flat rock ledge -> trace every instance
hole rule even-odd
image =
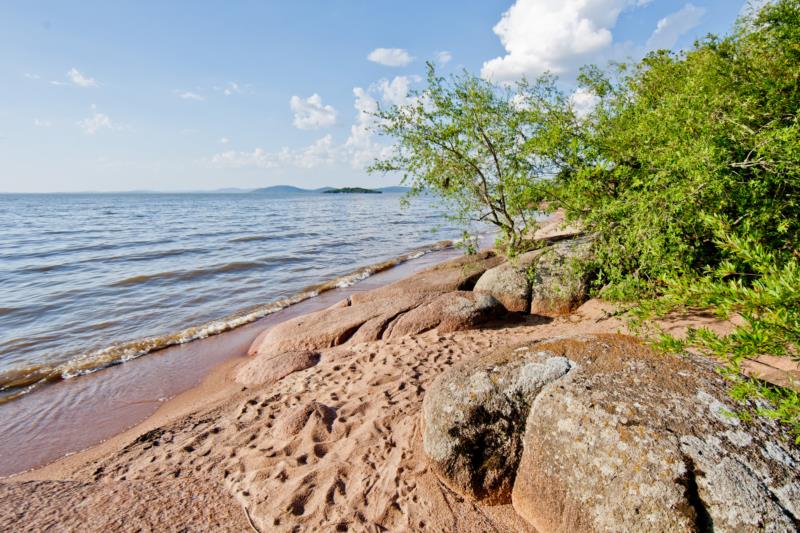
[[[734,407],[727,394],[726,383],[705,358],[682,358],[659,355],[629,336],[597,335],[533,342],[488,354],[452,368],[440,376],[427,392],[423,404],[423,448],[433,468],[448,486],[465,496],[488,503],[505,503],[510,499],[516,512],[539,531],[797,531],[800,526],[800,450],[778,424],[759,416],[746,422],[732,415]]]
[[[279,324],[259,335],[249,350],[250,355],[275,355],[290,352],[321,350],[345,344],[375,341],[403,334],[416,334],[439,326],[451,331],[473,327],[489,317],[492,312],[502,308],[491,299],[463,292],[471,291],[479,277],[487,270],[504,261],[489,249],[477,254],[465,256],[446,262],[394,283],[365,293],[356,293],[352,297],[326,309],[298,317]],[[395,328],[402,321],[404,327]]]

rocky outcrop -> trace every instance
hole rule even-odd
[[[601,335],[536,342],[482,357],[441,376],[427,393],[423,404],[424,448],[434,468],[450,487],[468,496],[502,501],[508,486],[515,511],[540,531],[796,531],[800,522],[800,451],[785,431],[774,422],[755,415],[748,423],[732,415],[734,407],[728,396],[725,382],[708,361],[698,358],[685,359],[656,354],[632,338],[619,335]],[[527,365],[535,365],[536,385],[522,393],[511,392]],[[515,457],[515,437],[522,446]],[[482,412],[476,403],[491,407]]]
[[[429,303],[416,308],[404,314],[388,326],[382,338],[394,338],[409,335],[415,335],[435,328],[440,333],[445,333],[469,329],[473,328],[500,314],[502,310],[500,303],[492,296],[473,292],[461,291],[455,291],[441,295]]]
[[[274,355],[262,354],[257,356],[238,368],[235,378],[237,382],[247,386],[253,386],[271,384],[292,373],[306,369],[317,364],[320,359],[320,353],[309,351],[295,351]]]
[[[589,236],[563,239],[548,245],[543,248],[522,254],[486,271],[475,284],[474,291],[492,295],[510,312],[527,312],[547,316],[557,316],[567,314],[583,302],[587,293],[587,273],[582,264],[591,257],[592,240]]]
[[[510,503],[514,475],[522,450],[522,435],[530,405],[544,385],[565,375],[570,369],[569,361],[550,352],[542,351],[521,355],[512,351],[501,352],[489,356],[467,361],[450,369],[439,377],[426,394],[423,403],[423,447],[434,469],[451,488],[474,499],[490,503]]]
[[[367,292],[353,294],[349,300],[342,301],[330,308],[298,317],[279,324],[258,337],[248,353],[273,355],[288,352],[329,348],[349,342],[367,342],[381,339],[390,323],[402,314],[431,302],[441,295],[453,291],[471,289],[477,280],[486,270],[495,266],[503,260],[490,251],[484,251],[479,254],[461,257],[434,267],[392,284]]]

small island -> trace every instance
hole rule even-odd
[[[346,187],[342,188],[336,188],[323,191],[326,194],[382,194],[382,191],[357,187]]]

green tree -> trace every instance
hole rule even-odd
[[[558,159],[568,149],[564,144],[568,139],[567,133],[576,123],[552,77],[544,76],[531,85],[523,81],[511,87],[500,87],[466,73],[447,79],[437,75],[432,64],[428,64],[427,88],[412,95],[412,104],[379,110],[377,131],[395,140],[391,156],[372,164],[370,172],[400,172],[404,183],[412,187],[412,194],[431,193],[445,201],[452,218],[462,222],[485,221],[498,227],[511,250],[518,249],[535,225],[535,215],[541,201],[545,198],[550,175],[558,168]]]

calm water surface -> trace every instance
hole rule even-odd
[[[310,194],[278,196],[251,194],[96,194],[88,195],[0,195],[0,400],[8,400],[38,388],[43,383],[87,373],[171,345],[213,334],[253,320],[329,287],[348,285],[374,272],[368,266],[394,257],[416,257],[434,242],[459,235],[424,198],[401,210],[399,194],[365,195]],[[333,284],[303,291],[333,279]]]

